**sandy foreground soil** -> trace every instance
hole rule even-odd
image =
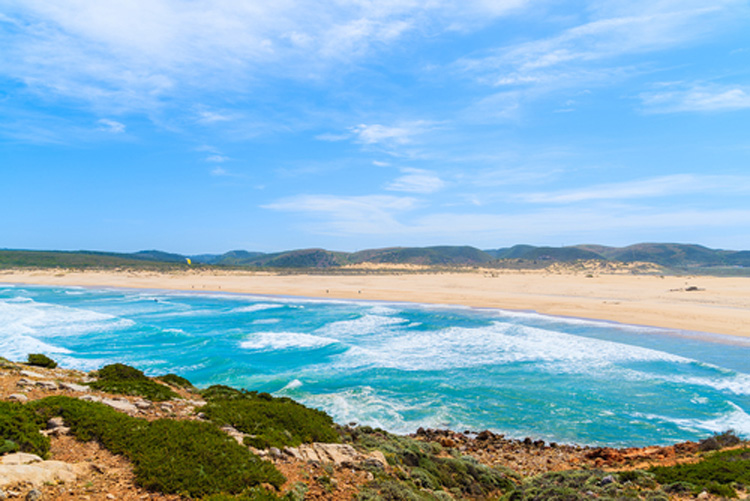
[[[277,274],[264,272],[187,270],[183,272],[118,271],[0,270],[0,283],[17,283],[66,286],[113,287],[178,290],[201,292],[225,292],[308,297],[444,304],[532,311],[547,314],[613,321],[623,323],[746,337],[750,337],[750,277],[666,276],[643,274],[574,272],[570,271],[505,271],[477,269],[457,272],[398,271],[339,275]]]

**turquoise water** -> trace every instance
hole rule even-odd
[[[173,371],[198,385],[225,384],[284,395],[329,412],[337,422],[367,424],[398,432],[413,432],[419,427],[448,428],[461,431],[490,429],[517,438],[528,436],[564,443],[633,446],[695,440],[731,428],[750,437],[750,340],[505,311],[416,305],[133,290],[0,286],[0,356],[23,361],[30,352],[47,353],[66,367],[90,370],[115,361],[130,364],[154,375]]]

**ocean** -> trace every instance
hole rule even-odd
[[[356,423],[408,434],[422,427],[477,431],[487,429],[509,436],[583,445],[642,446],[697,440],[728,429],[750,438],[750,339],[499,310],[398,303],[322,300],[230,294],[205,294],[144,290],[0,285],[0,356],[23,362],[28,353],[45,353],[64,367],[89,371],[114,362],[130,364],[150,375],[177,373],[200,387],[223,384],[290,397],[306,405],[327,411],[339,424]]]

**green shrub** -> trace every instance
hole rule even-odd
[[[281,497],[280,498],[277,494],[262,487],[254,487],[238,495],[218,494],[209,496],[202,498],[202,501],[297,501],[298,497],[295,497],[295,493],[290,492]]]
[[[133,464],[137,483],[148,489],[165,493],[173,493],[195,497],[222,493],[237,494],[252,486],[266,483],[278,488],[284,482],[284,478],[272,464],[261,460],[210,423],[194,421],[180,421],[164,419],[151,422],[120,413],[100,403],[88,402],[61,396],[47,398],[28,404],[44,420],[57,415],[62,416],[74,435],[79,439],[85,441],[95,440],[111,452],[126,456]]]
[[[95,373],[98,379],[94,382],[88,384],[93,388],[110,393],[127,395],[140,396],[153,401],[164,401],[180,396],[166,386],[152,380],[147,377],[139,370],[126,365],[117,363],[105,366]]]
[[[21,403],[0,401],[0,454],[19,451],[35,454],[43,458],[49,453],[50,443],[48,438],[39,432],[40,428],[46,421],[42,420],[26,406]]]
[[[191,390],[195,389],[192,383],[188,380],[175,374],[169,374],[158,376],[156,379],[175,387]]]
[[[147,379],[143,372],[133,367],[119,363],[107,365],[95,372],[96,377],[101,380],[119,381],[124,380],[138,380]]]
[[[333,419],[324,412],[306,407],[288,398],[275,398],[266,393],[244,392],[221,386],[210,388],[201,393],[208,402],[200,410],[219,426],[230,425],[240,431],[253,436],[248,438],[248,444],[258,448],[296,446],[302,443],[319,442],[339,442],[340,438],[334,427]]]
[[[685,483],[692,485],[695,493],[705,490],[724,497],[737,497],[733,485],[737,483],[746,485],[750,485],[750,448],[746,448],[714,453],[705,457],[701,462],[693,464],[684,464],[667,467],[654,467],[650,469],[659,483],[684,486]]]
[[[396,493],[408,488],[412,499],[438,499],[440,491],[449,491],[455,493],[460,497],[485,497],[499,491],[504,491],[514,488],[519,478],[517,474],[508,469],[494,468],[480,464],[471,456],[444,457],[439,456],[443,448],[437,443],[420,441],[407,437],[392,435],[382,430],[374,430],[368,427],[341,430],[345,440],[358,447],[371,450],[376,449],[384,453],[389,462],[407,473],[407,477],[395,483],[393,479],[382,478],[375,482],[361,499],[398,499]],[[428,495],[423,492],[424,488],[434,492]]]
[[[614,474],[594,469],[592,470],[572,470],[546,473],[526,479],[520,486],[502,498],[506,501],[527,501],[536,500],[567,501],[588,500],[593,498],[625,500],[630,499],[645,499],[653,501],[669,499],[667,495],[659,489],[651,474],[642,471],[622,472]],[[613,475],[614,482],[602,482],[605,476]]]
[[[715,434],[712,436],[699,442],[699,450],[704,452],[718,450],[741,444],[741,439],[736,434],[734,430],[728,430],[724,432]]]
[[[52,359],[43,354],[28,354],[27,364],[33,366],[48,368],[52,369],[57,367],[58,364]]]

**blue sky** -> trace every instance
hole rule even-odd
[[[592,243],[620,246],[644,241],[696,243],[726,249],[750,249],[750,4],[745,0],[554,1],[550,0],[334,0],[326,1],[128,0],[0,0],[0,198],[5,216],[0,219],[0,248],[134,250],[154,248],[182,253],[221,252],[233,249],[269,251],[313,247],[350,251],[373,247],[455,244],[494,249],[520,243],[552,246]]]

